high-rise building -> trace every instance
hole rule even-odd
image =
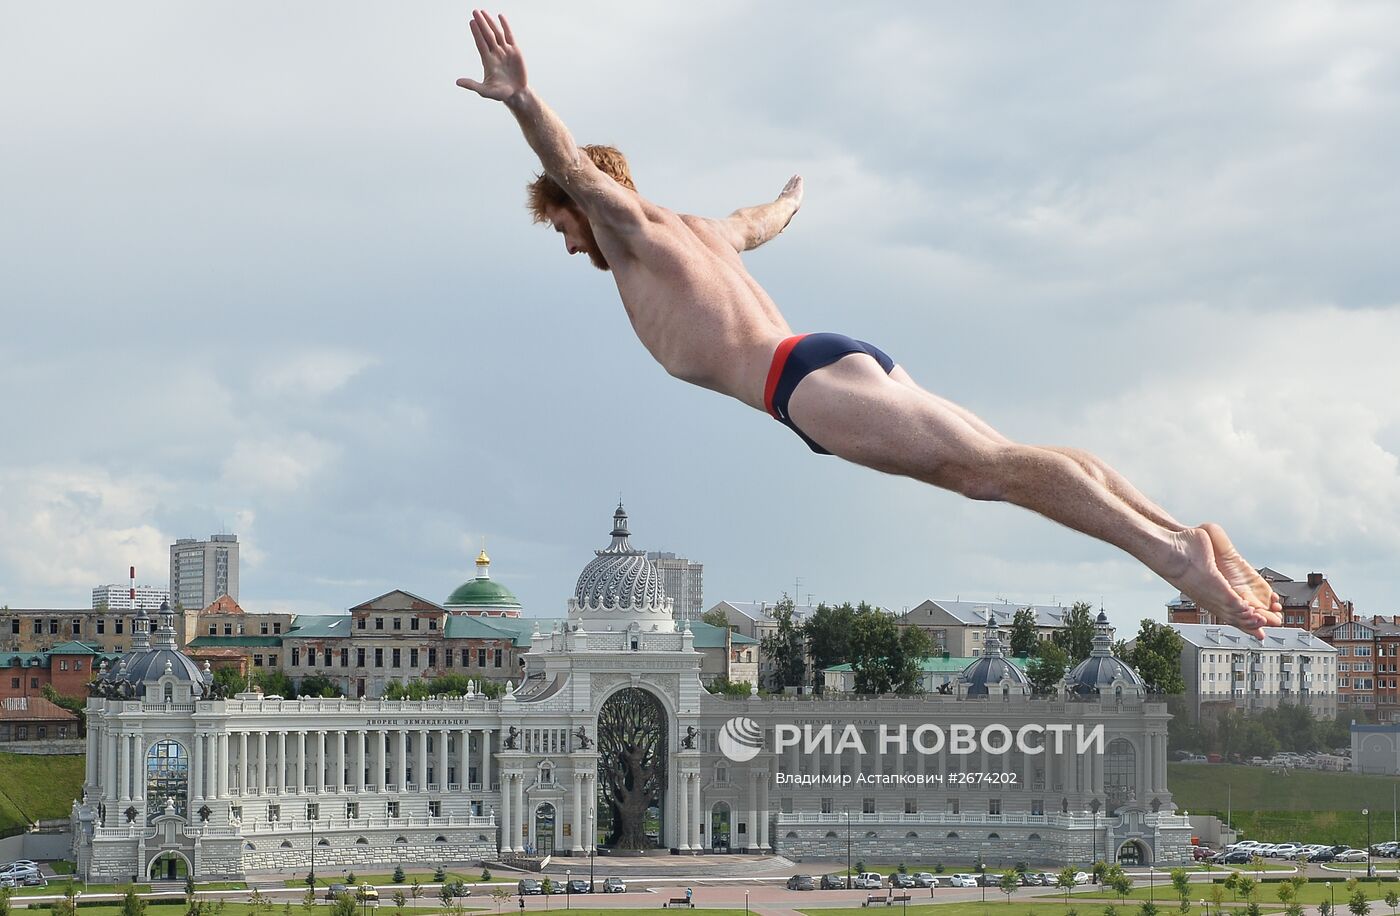
[[[162,603],[170,600],[170,592],[166,587],[143,585],[134,586],[135,600],[131,599],[132,586],[125,584],[110,584],[93,587],[91,608],[96,609],[105,608],[112,611],[145,609],[149,611],[159,610]]]
[[[703,564],[691,561],[672,552],[649,551],[646,555],[660,573],[665,594],[673,600],[673,615],[678,622],[684,620],[699,621],[703,612]]]
[[[174,607],[195,611],[204,609],[222,595],[227,595],[236,602],[238,598],[238,542],[236,534],[213,534],[206,542],[190,538],[179,538],[170,548],[170,575],[169,598]]]

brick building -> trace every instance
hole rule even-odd
[[[1354,608],[1352,602],[1341,600],[1323,573],[1311,571],[1304,581],[1298,581],[1268,567],[1262,567],[1258,571],[1280,597],[1283,608],[1283,626],[1315,631],[1321,627],[1346,623],[1354,618]],[[1220,625],[1220,621],[1211,614],[1201,609],[1186,595],[1181,594],[1167,605],[1169,623]]]

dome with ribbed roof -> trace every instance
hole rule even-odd
[[[671,610],[672,600],[666,597],[659,572],[643,551],[631,547],[627,513],[620,502],[613,516],[612,540],[608,547],[595,551],[595,558],[586,565],[576,582],[575,593],[569,604],[571,618],[620,627],[636,621],[650,630],[675,631]]]
[[[159,613],[159,623],[153,635],[150,629],[150,621],[144,609],[140,609],[132,623],[133,640],[131,650],[123,655],[115,667],[103,669],[94,685],[94,691],[100,694],[124,697],[143,697],[161,678],[169,678],[178,683],[190,684],[195,697],[206,696],[212,684],[212,676],[192,659],[177,648],[173,623],[173,613],[167,603],[162,603]]]
[[[967,696],[979,696],[1000,695],[1008,691],[1013,694],[1026,695],[1031,692],[1030,682],[1025,673],[1004,655],[994,615],[988,613],[982,652],[980,656],[965,668],[960,676],[961,693]]]
[[[442,604],[450,610],[470,614],[516,617],[520,616],[522,607],[520,602],[509,589],[491,579],[489,573],[490,559],[484,547],[476,559],[477,574],[475,578],[460,585]]]
[[[1064,679],[1068,692],[1084,696],[1121,693],[1144,694],[1145,688],[1140,676],[1128,665],[1112,654],[1112,628],[1105,613],[1101,611],[1095,625],[1096,631],[1090,656],[1074,668]]]

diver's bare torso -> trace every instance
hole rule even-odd
[[[732,244],[723,238],[706,219],[680,214],[644,201],[645,225],[620,232],[597,220],[592,226],[599,248],[608,261],[627,314],[640,341],[669,374],[688,382],[726,394],[760,410],[764,410],[764,386],[775,348],[792,331],[768,295],[747,272]]]

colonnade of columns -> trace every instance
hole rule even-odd
[[[446,791],[450,786],[469,791],[489,791],[491,784],[491,740],[494,728],[395,728],[285,729],[224,732],[197,731],[193,737],[180,740],[187,753],[190,802],[239,797],[318,793],[410,792]],[[146,749],[140,734],[107,727],[86,747],[87,782],[104,787],[108,801],[134,802],[144,800],[146,785]],[[470,738],[475,734],[478,748],[473,752]],[[477,766],[476,780],[470,780],[472,765]]]

